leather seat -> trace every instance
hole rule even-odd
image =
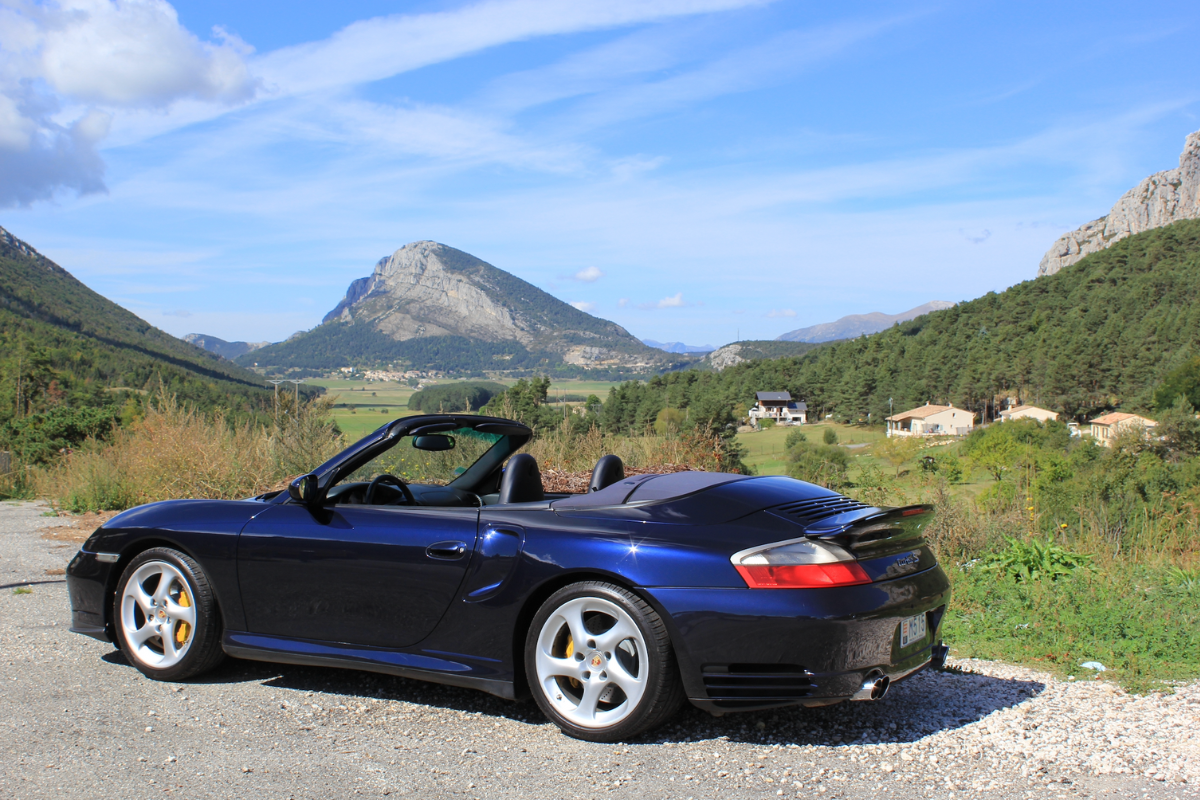
[[[498,502],[502,504],[540,501],[544,499],[544,491],[539,469],[535,458],[529,454],[521,453],[511,457],[502,475],[499,492]]]
[[[600,458],[595,466],[591,476],[588,492],[597,492],[619,481],[624,479],[625,475],[622,461],[618,456],[609,454]]]

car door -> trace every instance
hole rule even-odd
[[[319,510],[289,503],[272,507],[243,528],[238,545],[238,576],[248,627],[252,633],[399,649],[419,642],[434,629],[458,591],[475,544],[478,522],[477,508],[431,508],[400,506],[337,506]]]

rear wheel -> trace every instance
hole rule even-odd
[[[187,679],[213,668],[224,656],[220,641],[222,624],[209,583],[200,566],[185,554],[170,548],[154,548],[137,555],[124,571],[118,585],[114,603],[114,616],[118,645],[128,660],[145,675],[158,680],[175,681]]]
[[[592,741],[611,742],[628,740],[663,723],[678,710],[684,698],[676,661],[665,626],[655,610],[641,598],[622,587],[602,582],[582,582],[560,589],[541,606],[531,625],[525,647],[526,670],[535,700],[546,715],[568,735]]]

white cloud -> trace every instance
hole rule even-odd
[[[657,308],[671,308],[682,307],[686,305],[683,299],[682,292],[679,292],[672,296],[660,300],[656,305]]]
[[[629,303],[629,298],[620,298],[618,301],[618,307],[623,308],[627,307]]]
[[[595,266],[590,266],[574,274],[574,278],[579,281],[590,283],[595,281],[604,276],[605,273]]]
[[[570,305],[577,309],[586,313],[592,313],[596,308],[596,304],[591,302],[581,301],[571,302]]]
[[[65,188],[84,193],[103,191],[104,166],[96,145],[107,135],[114,110],[132,108],[162,108],[182,98],[231,104],[250,98],[256,89],[244,61],[250,50],[242,41],[217,30],[218,43],[203,42],[180,25],[174,8],[162,0],[63,0],[53,5],[16,4],[0,9],[0,49],[5,55],[0,70],[0,175],[0,206],[28,205]]]
[[[791,309],[771,309],[766,315],[767,318],[792,318],[796,316],[796,312]]]

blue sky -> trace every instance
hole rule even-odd
[[[963,301],[1035,276],[1040,256],[1061,233],[1105,213],[1120,195],[1152,172],[1175,167],[1186,134],[1200,128],[1200,9],[1193,3],[819,3],[752,0],[658,0],[345,3],[124,0],[0,1],[0,222],[98,291],[172,334],[200,332],[231,340],[277,340],[314,325],[378,259],[412,240],[433,239],[473,254],[644,338],[699,344],[768,337],[851,313],[902,311],[932,299]]]

